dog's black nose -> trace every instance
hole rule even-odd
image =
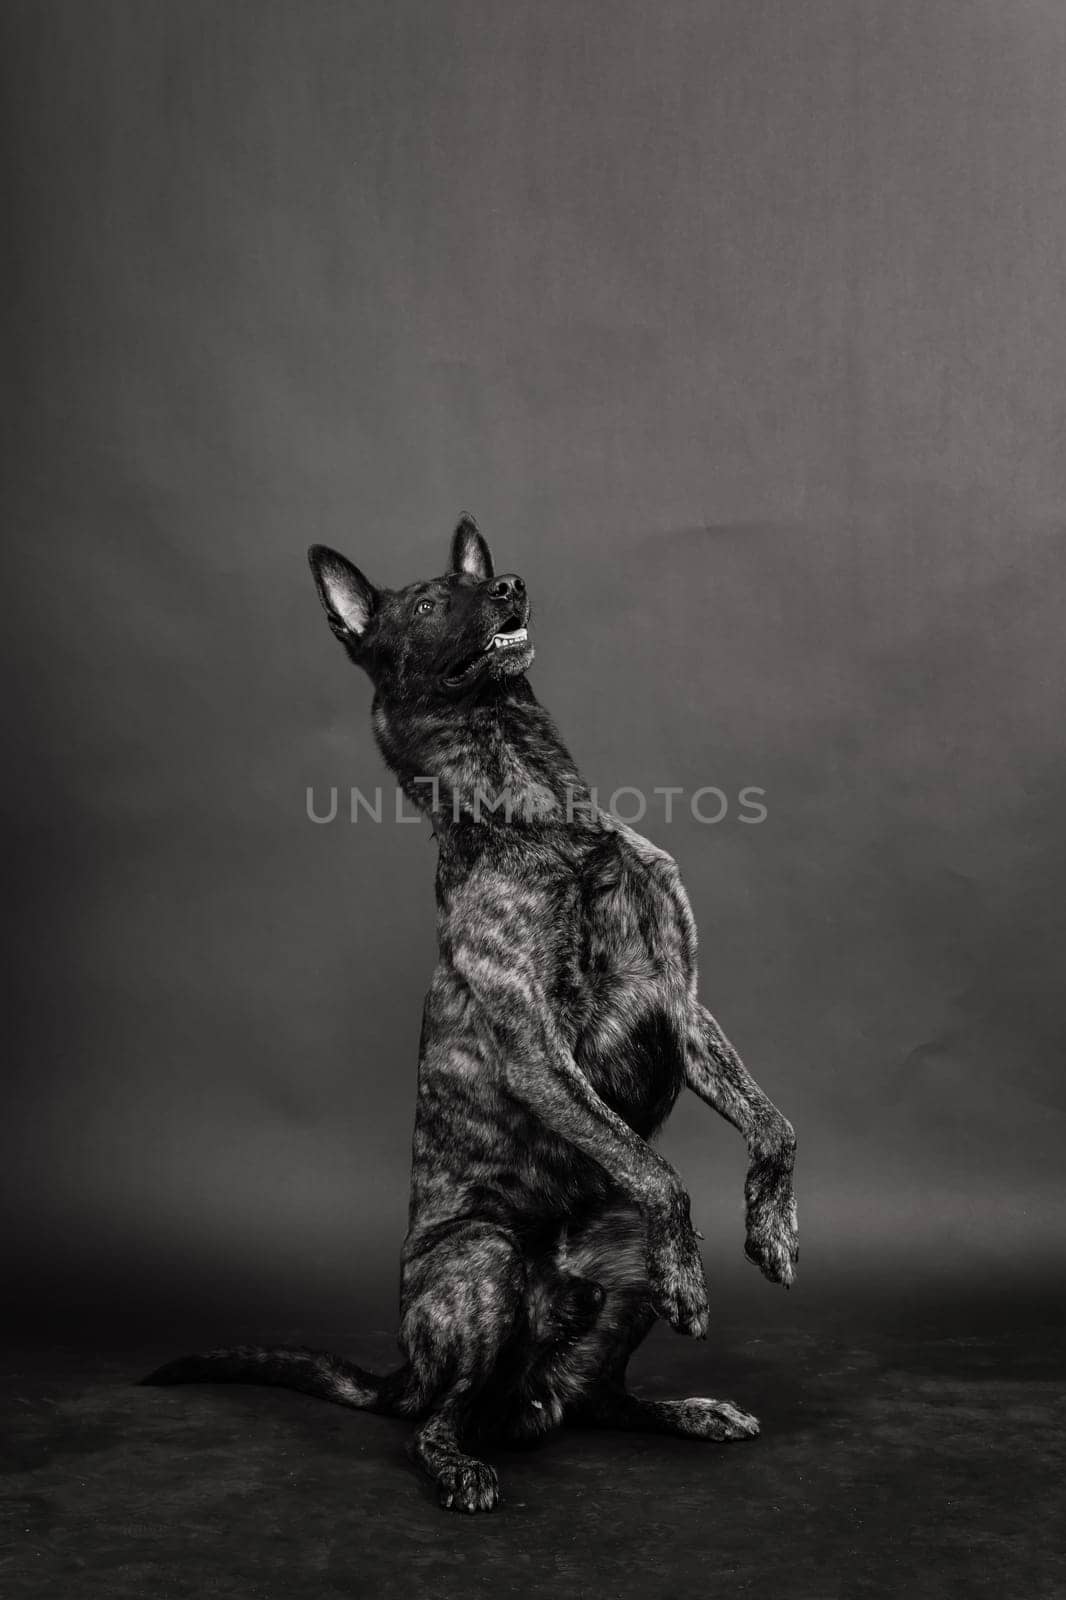
[[[505,601],[514,601],[519,600],[525,595],[525,585],[523,579],[515,574],[505,574],[494,579],[489,585],[489,593],[492,598]]]

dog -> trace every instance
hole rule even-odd
[[[497,1472],[469,1450],[478,1439],[531,1443],[565,1423],[658,1431],[700,1440],[741,1440],[758,1434],[757,1419],[721,1399],[650,1400],[625,1388],[626,1363],[658,1317],[683,1334],[705,1338],[709,1314],[703,1267],[684,1183],[650,1143],[685,1086],[736,1127],[748,1144],[745,1252],[771,1281],[790,1286],[798,1256],[793,1127],[760,1089],[697,993],[696,931],[676,865],[669,855],[599,808],[531,686],[530,600],[519,575],[496,575],[487,543],[470,516],[455,528],[447,574],[393,591],[377,588],[340,553],[315,545],[308,556],[329,627],[374,686],[373,727],[379,748],[410,802],[429,813],[437,841],[438,963],[426,998],[421,1037],[408,1230],[401,1257],[401,1368],[380,1378],[334,1356],[301,1349],[232,1348],[171,1362],[143,1381],[160,1384],[211,1380],[281,1384],[353,1407],[415,1419],[412,1454],[453,1511],[489,1511],[500,1500]]]

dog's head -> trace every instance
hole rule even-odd
[[[351,659],[367,671],[379,692],[411,700],[453,700],[471,695],[508,676],[525,673],[535,655],[528,638],[530,607],[523,580],[515,574],[495,575],[489,548],[471,517],[463,515],[452,538],[450,568],[444,576],[393,590],[376,589],[348,559],[321,544],[308,551],[313,577],[331,629],[343,643]]]

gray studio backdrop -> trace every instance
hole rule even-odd
[[[303,558],[312,539],[337,544],[386,585],[441,571],[454,516],[468,507],[535,597],[536,688],[604,797],[621,785],[765,789],[766,822],[705,824],[653,797],[643,828],[679,857],[702,932],[703,993],[800,1133],[804,1293],[835,1281],[1012,1281],[1063,1256],[1064,635],[1066,460],[1066,13],[1048,0],[736,0],[341,3],[12,3],[2,9],[6,116],[5,783],[11,995],[3,1162],[16,1307],[227,1317],[388,1322],[402,1229],[421,995],[433,964],[433,845],[424,826],[308,821],[305,793],[388,784],[368,731],[369,692],[324,627]],[[756,1293],[740,1262],[741,1144],[696,1101],[681,1104],[664,1143],[690,1180],[715,1283]]]

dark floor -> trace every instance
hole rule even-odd
[[[230,1596],[282,1600],[529,1596],[765,1597],[769,1600],[857,1600],[877,1596],[1035,1600],[1066,1595],[1066,1417],[1062,1326],[1004,1308],[981,1327],[956,1307],[904,1319],[797,1311],[765,1326],[722,1325],[701,1345],[658,1331],[638,1358],[636,1378],[649,1393],[713,1393],[759,1413],[764,1433],[756,1443],[716,1446],[643,1436],[566,1432],[538,1451],[497,1454],[506,1502],[493,1516],[458,1516],[441,1510],[404,1458],[407,1425],[270,1390],[206,1388],[167,1391],[133,1386],[134,1377],[174,1351],[174,1343],[96,1358],[56,1348],[5,1357],[0,1594],[76,1600]],[[301,1333],[384,1368],[394,1351],[385,1335],[331,1339]]]

